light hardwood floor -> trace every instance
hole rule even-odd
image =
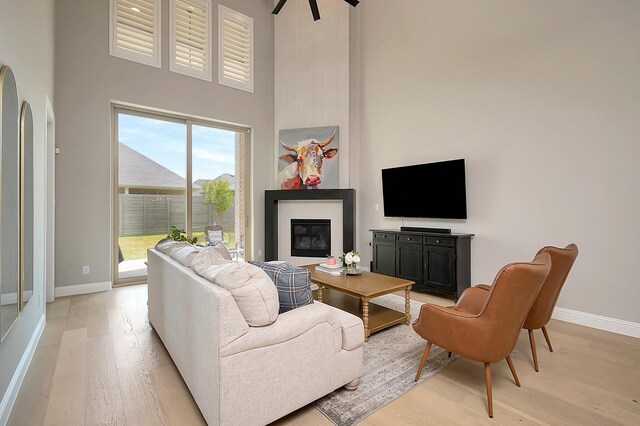
[[[187,388],[161,342],[147,321],[146,285],[117,288],[110,292],[61,298],[47,306],[47,324],[9,419],[8,425],[200,425],[204,421]],[[640,340],[553,320],[548,327],[555,352],[548,352],[541,333],[537,334],[540,372],[534,373],[526,333],[522,333],[513,354],[514,362],[523,387],[514,386],[506,362],[494,365],[494,419],[487,418],[483,366],[461,358],[436,376],[394,401],[363,421],[360,425],[495,424],[601,425],[616,424],[640,425]],[[278,421],[277,425],[332,425],[325,417],[310,405]],[[414,299],[445,305],[452,303],[445,299],[412,293]]]

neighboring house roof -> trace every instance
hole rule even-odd
[[[235,180],[236,180],[234,175],[228,173],[224,173],[214,179],[199,179],[195,181],[194,182],[194,189],[196,186],[201,187],[202,187],[204,183],[209,182],[213,180],[224,180],[228,182],[231,189],[235,191]]]
[[[174,172],[147,157],[123,143],[119,143],[119,187],[150,188],[170,188],[183,189],[186,185],[186,180]]]

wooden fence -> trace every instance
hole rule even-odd
[[[182,229],[186,229],[186,196],[178,195],[128,194],[120,194],[120,207],[119,236],[132,236],[166,234],[170,231],[172,225]],[[204,204],[202,196],[193,196],[192,207],[192,227],[194,232],[204,231],[204,227],[214,223],[214,217],[211,207]],[[219,216],[219,224],[227,231],[234,231],[235,215],[235,208],[233,204],[227,211]]]

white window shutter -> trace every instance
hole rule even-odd
[[[253,63],[253,19],[219,4],[219,83],[228,86],[247,91],[253,92],[254,88]]]
[[[171,39],[170,45],[171,55],[170,70],[176,72],[210,81],[212,80],[211,73],[211,36],[210,32],[211,22],[211,13],[210,0],[170,0],[170,9]]]
[[[110,35],[110,55],[156,67],[161,67],[160,44],[160,0],[110,0],[110,21],[109,25]]]

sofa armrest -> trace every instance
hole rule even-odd
[[[286,342],[295,338],[318,326],[325,325],[331,332],[333,336],[334,349],[337,353],[342,347],[342,338],[341,323],[337,313],[330,307],[321,303],[314,303],[280,314],[275,322],[270,325],[261,327],[251,327],[247,333],[220,349],[220,356],[225,357],[250,350],[274,345]]]
[[[342,337],[342,348],[349,351],[359,348],[364,344],[364,325],[362,319],[350,313],[337,308],[331,307],[338,315],[341,323]],[[313,302],[317,304],[321,302]]]

